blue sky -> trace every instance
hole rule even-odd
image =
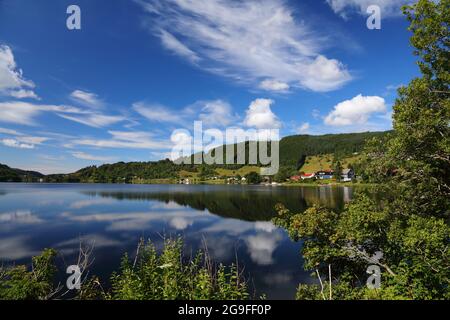
[[[205,128],[279,129],[282,136],[297,134],[316,134],[386,130],[391,128],[391,108],[399,85],[406,84],[419,73],[409,42],[408,24],[398,9],[409,0],[266,0],[262,1],[128,0],[107,1],[95,0],[2,0],[0,4],[0,162],[15,167],[37,170],[45,173],[70,172],[89,165],[120,161],[147,161],[165,158],[172,148],[171,134],[177,129],[192,130],[194,120],[202,120]],[[368,30],[366,7],[372,4],[380,5],[382,21],[381,30]],[[67,30],[67,6],[77,4],[81,10],[81,30]]]

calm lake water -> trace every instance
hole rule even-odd
[[[308,273],[303,271],[300,251],[301,243],[292,243],[284,230],[274,226],[269,220],[275,215],[274,205],[281,202],[290,209],[300,213],[317,202],[340,210],[351,199],[352,189],[348,187],[294,187],[183,185],[118,185],[96,184],[12,184],[0,183],[0,263],[30,263],[30,258],[49,246],[59,251],[58,263],[62,267],[76,263],[80,238],[87,243],[94,243],[95,260],[91,268],[91,274],[97,274],[106,284],[110,273],[118,268],[122,256],[126,252],[133,256],[140,236],[151,240],[160,247],[164,237],[180,235],[185,239],[187,253],[203,247],[205,242],[214,261],[230,264],[238,259],[240,266],[245,266],[244,273],[256,295],[265,293],[269,299],[294,299],[296,286],[301,282],[308,283],[312,281]]]

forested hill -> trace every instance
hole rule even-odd
[[[330,134],[318,136],[306,135],[298,135],[285,137],[280,142],[280,164],[283,166],[296,166],[298,169],[302,165],[305,157],[313,155],[333,154],[342,158],[350,155],[356,152],[360,152],[364,147],[366,141],[372,138],[386,135],[389,132],[366,132],[364,133],[336,134]]]
[[[45,182],[100,182],[127,183],[139,180],[144,181],[152,179],[177,179],[181,171],[194,172],[206,175],[213,175],[216,168],[221,167],[235,170],[243,165],[219,165],[211,166],[177,165],[168,159],[153,162],[138,162],[107,164],[99,166],[90,166],[70,174],[62,174],[45,176],[37,172],[25,171],[17,169],[12,169],[4,165],[0,165],[0,181],[36,181],[43,177]],[[369,132],[365,133],[339,134],[331,134],[319,136],[303,135],[287,136],[280,141],[280,166],[297,170],[302,166],[307,156],[331,154],[341,158],[362,150],[366,141],[371,138],[386,135],[388,132]],[[246,154],[248,155],[248,143],[245,143]]]
[[[11,168],[7,166],[6,165],[0,164],[0,182],[38,182],[40,179],[45,177],[44,175],[38,172],[32,171],[26,171],[24,170]]]
[[[307,156],[331,154],[338,158],[350,157],[353,153],[362,151],[367,140],[376,137],[380,137],[385,135],[389,132],[365,132],[363,133],[335,134],[330,134],[317,136],[309,135],[297,135],[285,137],[280,140],[280,165],[284,167],[290,167],[298,169],[302,166]],[[242,150],[242,144],[245,144],[245,148],[246,164],[248,164],[249,142],[234,144],[235,152],[235,163],[238,156],[237,155],[239,148],[237,145],[240,145]],[[214,155],[216,149],[210,152]]]

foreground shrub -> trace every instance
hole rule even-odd
[[[165,300],[184,299],[188,300],[213,299],[230,300],[245,299],[249,297],[246,284],[239,273],[237,266],[233,264],[227,267],[222,265],[215,266],[205,252],[200,250],[193,258],[186,258],[183,254],[183,241],[179,239],[165,240],[162,252],[158,253],[153,244],[149,242],[140,242],[136,256],[132,262],[125,253],[119,271],[112,274],[111,279],[111,289],[105,292],[97,277],[86,278],[82,276],[81,290],[69,292],[61,284],[55,285],[55,278],[57,271],[54,261],[57,253],[52,249],[45,249],[41,255],[32,258],[31,269],[23,265],[8,267],[0,267],[0,300],[37,300],[73,298],[87,300],[97,299],[120,300]]]

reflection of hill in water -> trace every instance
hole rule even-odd
[[[148,200],[166,202],[174,202],[180,205],[187,206],[197,210],[207,210],[211,213],[224,217],[227,217],[250,221],[265,221],[269,220],[276,215],[274,208],[276,204],[281,203],[294,212],[303,212],[306,208],[316,204],[321,204],[339,211],[343,209],[345,203],[351,199],[352,192],[351,188],[345,187],[341,188],[323,187],[306,187],[298,188],[269,187],[265,188],[246,188],[218,190],[218,189],[189,190],[145,191],[132,191],[128,192],[120,191],[106,191],[84,192],[82,193],[92,196],[108,197],[120,200]]]

